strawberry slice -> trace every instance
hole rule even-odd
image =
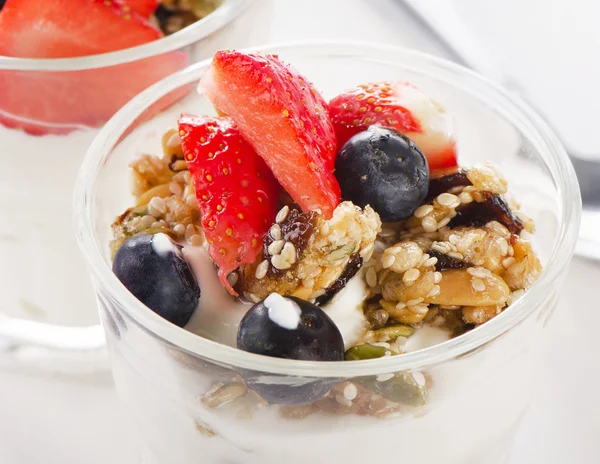
[[[253,263],[262,248],[262,240],[275,218],[279,186],[265,163],[242,137],[234,122],[229,117],[218,117],[182,115],[179,121],[179,132],[186,162],[194,184],[196,195],[202,214],[202,223],[209,247],[209,253],[219,268],[218,275],[222,284],[232,294],[237,296],[227,278],[228,274],[242,264]]]
[[[236,122],[242,135],[265,161],[279,182],[304,211],[319,209],[326,218],[330,218],[335,208],[340,203],[340,187],[333,173],[336,150],[336,139],[334,130],[326,110],[326,103],[311,83],[291,67],[283,63],[274,55],[246,54],[233,51],[221,51],[216,53],[211,65],[201,80],[199,88],[206,94],[216,108],[229,116]]]
[[[444,108],[410,84],[401,82],[395,83],[387,81],[361,85],[336,97],[329,102],[329,112],[336,131],[338,144],[340,149],[349,138],[375,124],[394,129],[404,134],[416,143],[426,156],[431,170],[457,167],[457,159],[450,118],[446,115]]]
[[[123,0],[123,3],[128,7],[134,12],[145,18],[149,18],[154,12],[157,8],[160,3],[160,0]]]
[[[165,54],[115,66],[75,71],[28,71],[0,70],[0,123],[35,134],[64,133],[77,127],[101,125],[132,97],[155,82],[187,65],[189,57],[183,52],[170,52]],[[57,0],[42,2],[35,0],[8,0],[0,14],[0,55],[33,58],[62,58],[98,54],[131,47],[158,39],[162,36],[159,30],[135,13],[127,12],[121,3],[95,0]]]

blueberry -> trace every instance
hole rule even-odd
[[[189,320],[198,303],[200,295],[200,288],[187,262],[180,251],[182,247],[174,242],[166,235],[161,233],[156,235],[148,234],[137,235],[125,241],[116,253],[113,263],[113,271],[126,288],[143,303],[158,314],[174,324],[183,327]]]
[[[390,222],[403,220],[411,216],[415,209],[421,205],[428,192],[429,182],[429,170],[425,156],[411,140],[397,131],[376,126],[371,126],[365,131],[358,133],[346,142],[336,158],[335,173],[341,187],[343,199],[348,200],[362,207],[369,205],[379,214],[383,222]]]
[[[237,345],[239,349],[253,353],[272,357],[311,361],[342,361],[344,357],[344,344],[339,329],[324,311],[312,303],[293,297],[272,294],[254,306],[246,313],[240,324],[237,339]],[[331,379],[317,379],[311,378],[295,379],[292,386],[287,376],[265,376],[264,374],[248,372],[244,375],[247,385],[268,401],[279,404],[304,404],[318,400],[327,393],[336,381]]]

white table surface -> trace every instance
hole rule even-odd
[[[569,271],[560,306],[547,331],[547,355],[543,361],[543,382],[519,433],[510,464],[566,464],[595,464],[600,462],[600,368],[597,344],[600,322],[600,314],[592,296],[600,282],[600,265],[576,258]],[[137,457],[126,417],[120,408],[108,373],[84,377],[41,377],[14,371],[0,372],[0,464],[80,464],[137,464]],[[442,54],[442,49],[427,40],[419,29],[393,0],[257,0],[256,5],[228,28],[210,39],[215,48],[231,48],[271,42],[313,38],[346,38],[383,42],[417,48],[435,54]]]

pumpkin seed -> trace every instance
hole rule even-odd
[[[389,349],[381,346],[377,346],[369,344],[361,344],[353,347],[346,351],[345,355],[345,359],[348,361],[359,360],[374,359],[386,356],[386,353],[389,353],[393,355],[398,354]]]

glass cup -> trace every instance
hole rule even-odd
[[[15,346],[34,344],[55,348],[95,350],[104,346],[104,337],[99,326],[79,329],[72,328],[98,324],[93,290],[84,261],[78,251],[72,227],[72,188],[85,151],[104,123],[129,100],[150,85],[223,46],[224,37],[214,33],[244,10],[250,0],[224,0],[214,12],[185,29],[157,41],[129,49],[101,55],[69,59],[27,59],[0,57],[0,140],[2,144],[0,167],[0,208],[4,215],[0,223],[0,288],[2,292],[0,307],[0,349],[9,348],[15,353]],[[159,104],[167,107],[172,101],[164,99]]]
[[[76,228],[81,247],[91,269],[108,344],[111,365],[120,399],[136,424],[144,463],[204,463],[253,464],[324,462],[354,463],[403,461],[418,464],[497,464],[507,459],[512,440],[534,392],[541,332],[555,307],[577,237],[581,205],[575,174],[566,154],[547,126],[523,103],[494,84],[465,68],[422,54],[393,47],[343,42],[313,42],[260,48],[277,54],[311,79],[327,98],[359,83],[382,80],[406,80],[441,102],[455,119],[461,165],[491,159],[507,175],[511,191],[538,225],[533,241],[545,269],[531,289],[498,317],[459,337],[425,349],[398,356],[354,362],[311,362],[271,358],[248,353],[214,342],[168,323],[138,301],[112,274],[109,244],[112,220],[133,203],[128,181],[128,164],[139,152],[160,154],[162,133],[175,127],[179,113],[214,114],[205,96],[190,92],[169,109],[157,110],[155,101],[197,82],[210,62],[204,61],[168,78],[139,95],[113,117],[94,140],[86,156],[75,189]],[[253,391],[266,391],[288,397],[310,390],[339,392],[331,398],[294,407],[269,404]],[[353,400],[355,388],[360,394]]]

